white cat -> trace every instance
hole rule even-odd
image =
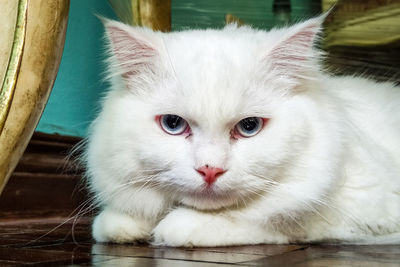
[[[102,209],[93,222],[93,237],[100,242],[119,242],[151,241],[155,244],[173,246],[215,246],[249,244],[307,242],[376,243],[400,243],[400,89],[389,83],[378,83],[358,77],[332,77],[322,72],[318,64],[319,52],[312,48],[324,18],[318,17],[287,28],[275,29],[269,32],[231,25],[221,30],[196,30],[168,33],[155,32],[106,20],[105,25],[110,51],[109,72],[112,85],[104,100],[101,113],[92,125],[86,157],[90,187]]]

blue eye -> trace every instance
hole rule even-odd
[[[159,121],[160,119],[160,124],[162,129],[167,133],[173,135],[179,135],[185,132],[188,128],[188,124],[182,117],[175,115],[171,114],[167,114],[165,115],[161,115]]]
[[[264,122],[262,118],[258,117],[247,117],[249,118],[242,119],[235,127],[235,132],[239,134],[240,136],[245,137],[251,137],[255,135],[262,129]]]

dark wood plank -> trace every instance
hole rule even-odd
[[[15,262],[19,264],[35,264],[39,263],[44,264],[44,263],[59,264],[76,264],[82,262],[87,262],[91,260],[91,257],[89,253],[79,253],[59,251],[55,251],[37,250],[22,248],[0,247],[0,260],[7,261],[5,260]]]
[[[116,257],[110,260],[100,261],[96,261],[92,266],[129,266],[152,267],[156,266],[171,267],[181,267],[179,266],[186,267],[214,267],[229,266],[233,266],[232,264],[228,263],[218,263],[206,262],[188,261],[165,259],[139,258],[134,257]],[[234,266],[249,266],[244,264]],[[96,259],[98,255],[94,255],[94,259]]]
[[[106,244],[93,244],[92,249],[92,255],[106,255],[122,257],[133,257],[163,259],[193,261],[215,263],[227,263],[232,264],[247,261],[256,260],[262,258],[261,255],[236,253],[232,252],[229,253],[194,249],[179,248],[159,247],[153,247],[145,245],[141,246],[128,245]]]
[[[0,197],[0,218],[7,218],[10,220],[17,218],[33,218],[61,216],[65,217],[70,215],[71,213],[85,210],[91,204],[86,205],[82,205],[88,198],[88,194],[86,190],[84,181],[82,178],[82,168],[73,158],[79,156],[79,152],[69,156],[74,148],[83,139],[72,137],[66,137],[58,135],[51,135],[40,133],[35,133],[14,172]]]
[[[244,263],[257,266],[397,266],[400,262],[400,246],[396,245],[388,246],[327,246],[317,245],[278,255],[263,258],[259,260]]]
[[[82,169],[76,159],[79,155],[81,151],[79,144],[83,141],[82,138],[74,137],[68,137],[55,134],[53,135],[35,132],[30,141],[14,172],[51,173],[63,174],[70,173],[77,174],[82,172]]]
[[[87,199],[87,193],[85,188],[81,183],[81,175],[59,174],[31,173],[17,173],[13,174],[3,193],[0,197],[0,217],[14,218],[29,217],[39,217],[55,215],[67,216]]]

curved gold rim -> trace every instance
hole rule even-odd
[[[16,25],[13,44],[8,64],[7,69],[3,82],[0,93],[0,133],[2,132],[10,107],[14,93],[16,83],[18,75],[24,46],[26,27],[27,5],[28,0],[20,0],[18,4],[18,12]]]

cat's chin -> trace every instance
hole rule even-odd
[[[187,206],[193,207],[193,208],[201,210],[215,210],[219,209],[228,208],[231,206],[238,206],[239,204],[236,197],[228,194],[217,193],[211,190],[205,190],[200,192],[195,192],[186,195],[181,199],[181,203]]]

